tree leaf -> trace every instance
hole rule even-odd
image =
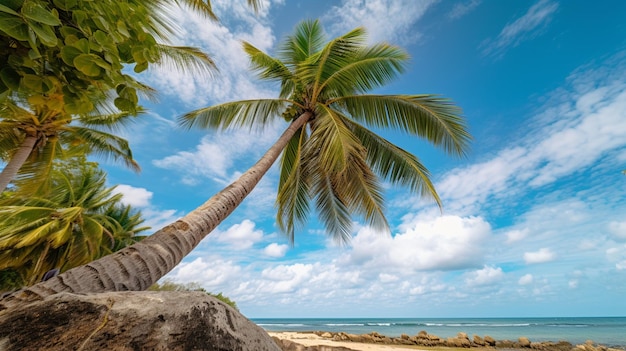
[[[96,62],[97,59],[101,59],[97,56],[92,54],[81,54],[74,58],[73,62],[75,67],[80,71],[88,76],[94,77],[100,75],[102,70]]]
[[[14,39],[21,41],[28,41],[28,25],[22,20],[18,17],[13,16],[5,13],[0,13],[0,31],[4,32]]]
[[[49,25],[44,24],[37,22],[33,20],[27,19],[26,21],[31,29],[32,29],[43,44],[47,46],[52,47],[56,46],[58,40],[54,31]]]
[[[20,81],[20,75],[14,70],[10,67],[4,67],[0,72],[0,78],[5,85],[10,89],[14,90],[18,90],[19,89]]]
[[[0,11],[11,14],[12,15],[19,16],[19,14],[10,8],[5,6],[1,4],[0,5]]]
[[[26,18],[40,23],[52,26],[56,26],[61,24],[58,18],[45,8],[39,4],[33,1],[26,1],[21,10],[22,15]]]

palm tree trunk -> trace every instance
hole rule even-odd
[[[29,136],[27,135],[18,149],[9,162],[5,167],[0,174],[0,192],[3,192],[11,181],[13,180],[19,170],[23,165],[29,156],[32,152],[37,140],[37,136]]]
[[[147,238],[124,249],[82,266],[74,268],[49,280],[17,292],[0,301],[0,311],[10,308],[25,302],[40,299],[63,291],[75,293],[94,293],[110,291],[138,291],[146,289],[171,270],[235,209],[254,188],[279,156],[293,135],[311,118],[312,114],[307,112],[295,120],[257,163],[245,172],[241,177],[184,217],[158,231]]]

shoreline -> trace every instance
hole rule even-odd
[[[582,344],[575,345],[567,341],[552,341],[534,342],[522,336],[515,340],[495,340],[489,336],[481,337],[475,335],[471,339],[466,333],[460,332],[454,337],[442,338],[422,332],[414,336],[404,334],[399,337],[388,337],[375,332],[359,335],[342,332],[307,331],[266,331],[279,345],[283,350],[318,350],[318,347],[330,347],[339,350],[367,351],[416,350],[429,351],[435,349],[439,350],[444,349],[450,350],[465,348],[476,350],[523,350],[546,351],[624,351],[626,347],[611,347],[596,343],[590,340]]]

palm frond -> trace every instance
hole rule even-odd
[[[278,99],[261,99],[257,100],[248,100],[226,103],[199,109],[188,113],[178,118],[180,126],[189,129],[193,127],[208,129],[225,130],[225,129],[247,127],[250,129],[260,129],[266,126],[271,119],[279,115],[286,104],[292,102],[288,100]]]
[[[210,0],[175,0],[177,4],[181,4],[187,6],[198,13],[212,20],[217,21],[219,20],[217,16],[213,12]],[[256,5],[259,0],[248,0],[251,6]]]
[[[360,146],[358,140],[344,124],[341,117],[333,110],[324,105],[318,104],[319,111],[316,118],[312,123],[312,130],[310,138],[305,147],[315,151],[308,154],[319,153],[320,163],[320,167],[330,173],[338,173],[342,172],[346,169],[349,155],[359,152]]]
[[[352,222],[351,216],[348,208],[337,190],[342,185],[334,183],[332,179],[325,173],[320,164],[311,160],[307,165],[308,173],[310,174],[311,188],[311,192],[315,199],[316,207],[320,219],[324,225],[329,235],[337,242],[342,244],[346,244],[351,240]]]
[[[321,83],[320,90],[329,90],[333,92],[330,96],[339,96],[350,95],[356,93],[363,93],[384,85],[392,80],[400,73],[404,71],[404,66],[409,57],[405,51],[398,47],[384,43],[380,43],[363,49],[354,54],[349,63],[339,68],[331,74]]]
[[[384,179],[390,181],[393,185],[397,185],[409,188],[414,193],[420,196],[432,198],[442,209],[442,203],[430,178],[430,174],[428,170],[419,160],[416,156],[404,150],[360,125],[354,122],[346,121],[346,123],[367,150],[367,156],[366,160],[374,172]]]
[[[366,40],[366,33],[364,28],[359,27],[327,43],[322,50],[315,54],[310,56],[303,64],[299,66],[301,76],[304,81],[310,82],[313,90],[312,97],[315,102],[321,91],[321,84],[334,73],[351,62],[351,58],[362,48]]]
[[[337,175],[337,180],[335,181],[338,185],[337,190],[341,193],[341,197],[346,202],[350,212],[361,215],[369,225],[379,232],[390,234],[389,225],[384,214],[384,200],[382,188],[378,179],[366,163],[359,153],[350,155],[348,165],[345,171]]]
[[[328,103],[335,103],[345,109],[355,121],[362,122],[370,126],[381,128],[391,128],[421,137],[439,147],[448,153],[457,156],[464,156],[471,139],[464,120],[461,115],[461,110],[449,100],[435,95],[354,95],[334,99]]]
[[[287,98],[292,94],[295,87],[295,81],[292,73],[281,61],[266,54],[249,43],[247,42],[243,42],[244,51],[247,53],[250,59],[252,70],[258,74],[259,78],[270,81],[281,82],[281,91],[279,95],[280,98]]]
[[[105,158],[112,158],[117,161],[122,161],[128,167],[136,172],[140,171],[140,167],[133,158],[131,150],[127,141],[120,137],[105,132],[79,126],[73,126],[65,131],[62,135],[64,142],[76,147],[82,145],[90,152]]]
[[[319,21],[320,20],[306,20],[299,23],[295,29],[295,34],[288,36],[282,43],[279,48],[278,57],[289,66],[296,66],[309,59],[309,57],[322,49],[326,40],[323,29]]]
[[[204,77],[208,77],[212,72],[218,70],[214,62],[208,55],[197,48],[186,46],[174,46],[159,44],[155,45],[161,60],[157,63],[167,68],[173,68],[181,72],[186,72],[192,74],[199,74]]]
[[[295,230],[300,228],[305,223],[308,216],[309,208],[309,188],[305,168],[302,162],[303,158],[302,154],[303,146],[308,138],[306,133],[303,129],[299,129],[284,150],[281,160],[281,166],[279,186],[276,200],[277,210],[277,223],[281,231],[287,235],[291,244],[293,245],[295,236]]]

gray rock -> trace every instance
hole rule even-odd
[[[113,292],[89,295],[59,293],[38,301],[0,312],[0,350],[52,350],[105,350],[114,351],[149,350],[264,351],[280,351],[279,347],[265,331],[222,302],[202,292]]]

